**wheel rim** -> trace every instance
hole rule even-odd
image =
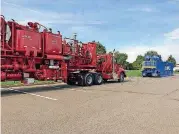
[[[86,82],[89,84],[93,83],[91,82],[93,81],[91,76],[88,76]]]
[[[122,82],[123,80],[124,82],[124,75],[122,73],[120,78]]]
[[[98,84],[99,83],[103,82],[102,81],[102,78],[99,74],[97,77]]]

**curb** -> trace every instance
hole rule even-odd
[[[56,83],[54,84],[48,84],[34,85],[28,85],[20,86],[16,86],[12,87],[14,86],[10,87],[1,87],[1,89],[11,89],[9,88],[14,89],[22,89],[33,88],[46,87],[50,87],[63,85],[67,84],[65,83]]]

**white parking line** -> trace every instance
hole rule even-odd
[[[85,92],[91,92],[91,93],[93,92],[88,90],[88,91],[86,89],[71,89],[69,90],[74,91]]]
[[[57,101],[57,99],[53,98],[40,95],[32,93],[22,91],[9,88],[7,88],[8,90],[15,91],[21,93],[29,94],[30,95],[39,97],[51,100]]]

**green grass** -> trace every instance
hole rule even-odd
[[[141,70],[128,70],[127,72],[126,70],[127,77],[141,77]]]
[[[4,81],[6,82],[1,82],[1,87],[12,87],[19,86],[23,86],[24,84],[19,81]],[[52,81],[41,81],[35,80],[35,83],[33,84],[29,84],[32,85],[36,85],[49,84],[53,84],[56,82]]]
[[[127,72],[126,70],[127,77],[141,77],[142,76],[141,71],[142,70],[128,70]],[[179,72],[174,72],[174,74],[179,74]]]
[[[174,72],[175,74],[179,74],[179,72]]]
[[[15,86],[19,86],[24,84],[19,81],[4,81],[6,82],[1,82],[1,87],[6,87]]]

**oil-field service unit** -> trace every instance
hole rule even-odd
[[[161,56],[152,56],[146,55],[145,57],[145,61],[143,62],[142,71],[142,76],[144,77],[148,76],[157,77],[162,77],[169,76],[173,75],[173,72],[174,64],[170,62],[166,62],[162,61]]]
[[[76,38],[76,33],[73,38],[63,38],[61,33],[59,31],[56,33],[52,32],[52,29],[48,29],[44,26],[39,23],[35,22],[28,22],[27,25],[23,25],[19,24],[13,20],[11,21],[6,21],[4,17],[5,16],[1,16],[1,30],[0,28],[1,36],[1,81],[11,80],[15,80],[28,81],[36,79],[37,80],[61,80],[69,84],[76,84],[85,86],[89,86],[95,84],[102,84],[102,82],[112,79],[118,80],[119,82],[123,82],[126,75],[124,69],[120,65],[116,64],[114,58],[113,54],[97,55],[96,50],[96,43],[94,42],[80,43]],[[40,31],[41,28],[44,31]]]

